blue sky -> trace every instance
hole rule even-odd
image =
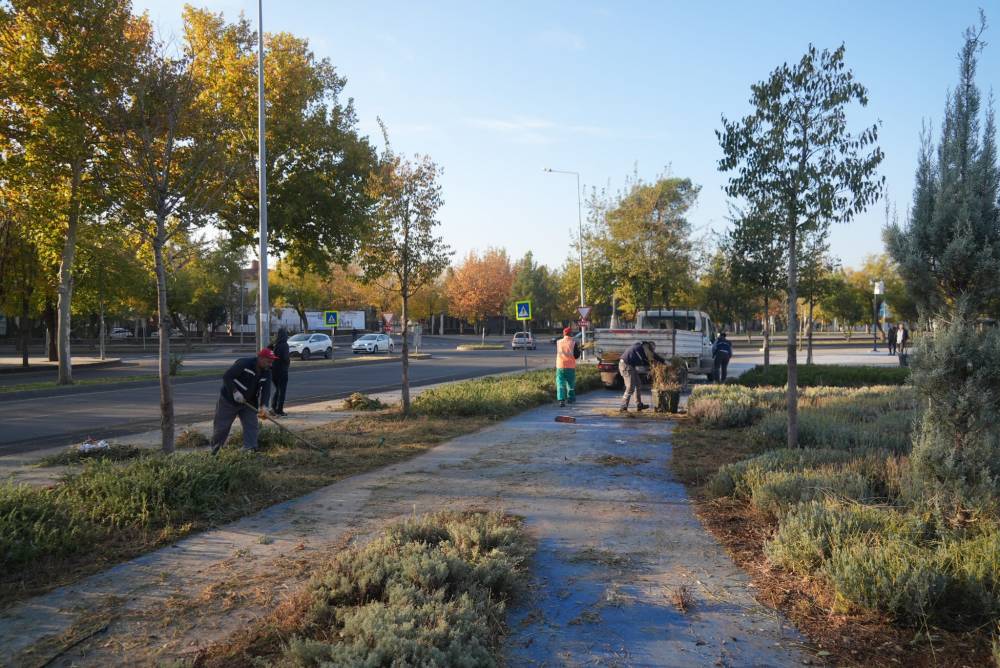
[[[560,265],[570,253],[570,233],[577,225],[574,177],[543,173],[545,167],[580,172],[584,188],[609,186],[616,191],[634,170],[647,181],[666,171],[692,180],[703,188],[690,220],[700,236],[725,229],[726,197],[721,189],[725,179],[715,168],[721,152],[714,134],[723,113],[732,119],[748,112],[749,87],[783,62],[797,60],[810,42],[822,48],[847,44],[847,63],[870,92],[870,105],[849,116],[854,128],[879,120],[889,198],[904,216],[911,196],[921,122],[939,123],[946,94],[957,78],[956,57],[965,27],[977,21],[977,2],[713,2],[341,2],[264,0],[265,31],[286,31],[308,38],[317,56],[327,57],[348,80],[346,94],[354,98],[363,132],[378,138],[376,115],[384,118],[397,151],[428,154],[443,167],[442,233],[460,257],[470,250],[502,245],[516,258],[529,250],[550,266]],[[881,252],[882,204],[832,233],[832,250],[847,265],[856,265],[866,253]],[[180,34],[181,1],[134,0],[136,11],[146,10],[165,34]],[[256,27],[257,5],[254,0],[194,2],[233,19],[243,10]],[[980,61],[980,85],[987,93],[1000,70],[1000,45],[987,47]],[[997,22],[985,38],[1000,43],[1000,9],[987,7],[988,17]]]

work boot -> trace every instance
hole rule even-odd
[[[627,413],[628,411],[628,406],[626,405],[624,405],[619,408],[619,412],[622,413]]]
[[[649,407],[647,406],[649,405],[639,403],[637,406],[637,411],[641,411]]]

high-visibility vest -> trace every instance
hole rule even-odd
[[[556,363],[556,368],[565,369],[575,369],[576,365],[576,359],[574,355],[574,349],[577,342],[571,337],[565,336],[557,342],[556,347],[557,352]]]

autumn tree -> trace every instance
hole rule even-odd
[[[514,278],[512,266],[504,249],[489,248],[481,255],[472,250],[461,263],[455,267],[449,279],[447,292],[451,310],[459,316],[479,324],[484,337],[487,316],[506,314],[505,308],[509,302]]]
[[[556,288],[548,267],[536,262],[532,252],[528,251],[513,267],[514,276],[510,291],[510,299],[504,312],[514,313],[514,301],[531,300],[534,320],[544,322],[551,320],[556,297]]]
[[[786,248],[776,224],[776,218],[765,203],[757,203],[749,207],[746,211],[736,208],[731,219],[734,224],[723,243],[726,253],[730,259],[730,273],[734,283],[748,289],[762,307],[762,334],[765,369],[770,366],[771,307],[777,298],[785,279]]]
[[[807,309],[806,325],[807,355],[806,364],[813,364],[813,329],[815,308],[821,298],[827,295],[833,286],[830,280],[831,276],[837,265],[837,261],[830,255],[826,231],[821,229],[802,238],[802,249],[800,253],[799,282],[799,294]]]
[[[375,171],[368,180],[368,195],[375,204],[370,232],[363,240],[357,259],[363,282],[381,284],[399,295],[401,303],[402,367],[402,413],[408,416],[410,409],[409,376],[409,350],[407,332],[410,298],[439,275],[448,264],[451,251],[435,233],[438,224],[437,214],[443,202],[438,181],[440,168],[427,156],[408,159],[394,153],[389,143],[387,131],[382,125],[385,147]]]
[[[108,119],[132,74],[132,66],[144,44],[150,27],[144,19],[133,17],[129,0],[9,0],[0,7],[0,127],[4,146],[24,155],[23,167],[31,176],[27,201],[32,225],[44,228],[35,238],[45,240],[51,252],[58,257],[57,310],[58,383],[72,384],[70,340],[73,289],[78,235],[82,227],[102,211],[106,194],[103,167],[109,135]]]
[[[661,305],[670,307],[682,293],[692,294],[695,278],[694,246],[687,216],[697,199],[700,188],[687,179],[664,176],[649,184],[633,176],[623,191],[616,194],[596,193],[589,200],[589,228],[584,237],[588,281],[594,289],[604,292],[598,297],[604,302],[610,301],[610,285],[616,282],[624,309],[632,313]]]
[[[221,185],[229,171],[226,148],[221,139],[229,132],[230,120],[204,105],[201,86],[192,69],[199,45],[189,43],[183,53],[175,57],[151,37],[136,65],[137,71],[115,111],[116,129],[110,152],[115,158],[115,188],[118,204],[115,214],[147,243],[152,253],[157,298],[162,450],[170,453],[174,446],[173,397],[169,370],[171,314],[168,292],[172,259],[170,253],[173,240],[186,238],[194,228],[206,220],[217,208]]]
[[[799,242],[802,235],[827,227],[832,222],[848,222],[880,197],[885,180],[875,173],[884,156],[877,144],[878,125],[871,125],[855,135],[847,131],[846,112],[850,105],[867,106],[867,89],[856,81],[844,61],[845,47],[819,52],[811,45],[797,64],[783,64],[772,72],[768,79],[751,86],[752,113],[737,122],[722,118],[723,130],[716,132],[725,156],[719,161],[719,170],[730,173],[726,194],[754,204],[766,202],[787,251],[787,291],[788,319],[787,363],[788,447],[798,447],[797,356],[795,341],[798,296]]]
[[[366,183],[375,161],[374,149],[359,133],[352,100],[341,100],[346,82],[327,59],[317,59],[305,40],[286,33],[265,34],[266,125],[268,194],[268,241],[271,250],[302,270],[326,271],[331,265],[349,263],[361,240],[372,232],[367,225],[372,201]],[[256,35],[245,16],[230,24],[220,15],[188,6],[184,10],[185,39],[192,56],[191,73],[198,86],[201,107],[228,119],[224,132],[206,127],[197,140],[220,141],[232,167],[224,180],[224,197],[217,210],[219,226],[247,246],[257,246],[258,219],[257,130],[257,76]]]

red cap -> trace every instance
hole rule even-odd
[[[570,336],[572,333],[572,328],[570,327],[566,327],[563,331],[564,336]]]
[[[268,359],[273,361],[278,359],[274,352],[269,348],[265,347],[258,352],[257,357],[262,358]]]

